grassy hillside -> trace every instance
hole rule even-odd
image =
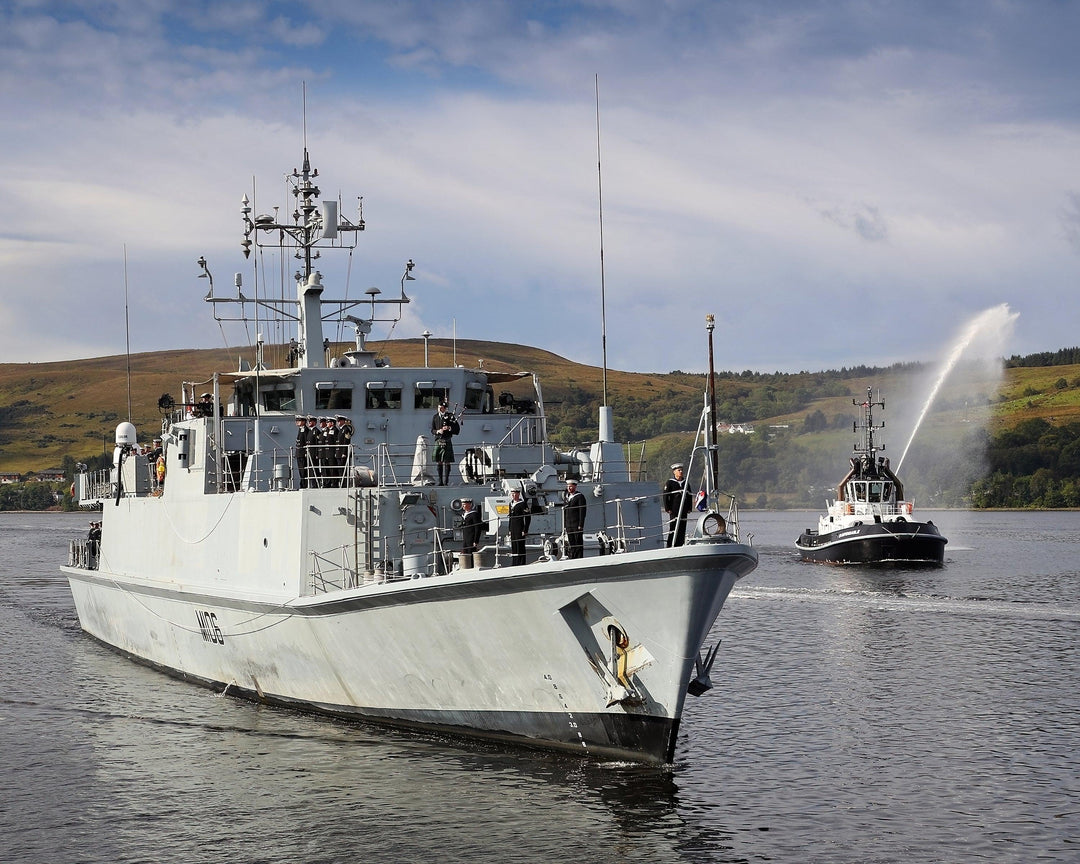
[[[0,471],[28,472],[58,467],[66,454],[78,460],[111,448],[116,423],[128,418],[127,357],[119,356],[51,363],[0,364]],[[589,418],[583,428],[594,428],[602,386],[602,370],[577,364],[549,352],[515,344],[462,340],[430,340],[429,361],[431,366],[458,364],[489,369],[537,372],[540,377],[545,398],[555,416],[573,411]],[[253,362],[252,352],[217,349],[148,353],[131,355],[130,417],[143,439],[152,437],[161,420],[156,402],[166,392],[179,402],[181,381],[207,382],[215,370],[237,369],[241,359]],[[650,404],[661,395],[699,405],[703,379],[672,380],[672,376],[609,371],[609,389],[612,393],[637,394]],[[395,367],[424,365],[423,339],[368,344],[376,352],[388,356]],[[283,364],[280,348],[267,352],[267,365]],[[570,441],[581,440],[580,436],[568,435]]]
[[[919,364],[900,364],[894,367],[791,374],[718,372],[717,413],[721,421],[754,423],[755,434],[722,436],[723,453],[733,469],[730,479],[744,501],[780,506],[816,506],[842,473],[855,438],[851,424],[861,413],[851,400],[862,398],[869,386],[886,398],[884,441],[895,468],[934,383]],[[928,501],[979,476],[987,438],[1039,417],[1055,426],[1080,421],[1080,365],[1008,368],[1003,373],[960,368],[947,378],[919,426],[903,468],[906,480]],[[30,472],[60,466],[65,455],[80,461],[111,448],[114,426],[128,415],[127,357],[113,357],[43,364],[0,364],[0,471]],[[644,443],[651,477],[664,479],[669,461],[684,460],[701,412],[706,376],[679,372],[644,374],[608,370],[608,400],[615,410],[617,439],[630,444],[636,459]],[[595,433],[602,388],[602,371],[529,346],[469,340],[430,340],[430,364],[534,371],[540,376],[556,442],[567,447],[587,442]],[[213,370],[236,369],[241,359],[252,362],[251,352],[219,349],[149,353],[131,356],[131,418],[146,440],[159,428],[158,398],[166,392],[179,399],[181,381],[208,382]],[[423,366],[423,339],[369,345],[397,366]],[[267,365],[284,365],[281,348],[268,349]]]

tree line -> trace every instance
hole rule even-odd
[[[1021,367],[1042,367],[1080,364],[1080,347],[1070,347],[1051,352],[1042,352],[1026,355],[1014,355],[1005,360],[1005,366],[1010,368]]]
[[[1080,507],[1080,422],[1053,425],[1043,418],[1033,418],[1022,422],[1014,429],[1001,432],[990,439],[987,446],[988,474],[974,483],[972,490],[972,505],[976,507],[1047,508]]]

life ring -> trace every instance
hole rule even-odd
[[[850,503],[845,504],[845,513],[848,515],[853,515],[854,511],[854,506]]]
[[[912,504],[909,502],[903,502],[902,507],[902,512],[908,515],[912,514]]]

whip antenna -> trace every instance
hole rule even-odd
[[[599,225],[601,290],[601,326],[602,348],[603,390],[603,405],[607,406],[607,366],[606,343],[606,291],[604,267],[602,188],[600,123],[598,85],[598,75],[594,75],[594,84],[596,107],[598,184]]]
[[[130,335],[128,301],[128,276],[126,243],[123,247],[124,267],[125,318],[126,360],[127,400],[127,412],[128,422],[131,422],[132,413],[131,408],[131,382],[130,359]]]

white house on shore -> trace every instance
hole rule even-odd
[[[718,433],[738,434],[754,434],[755,430],[753,424],[747,423],[742,423],[730,424],[721,422],[717,424],[717,429]]]

